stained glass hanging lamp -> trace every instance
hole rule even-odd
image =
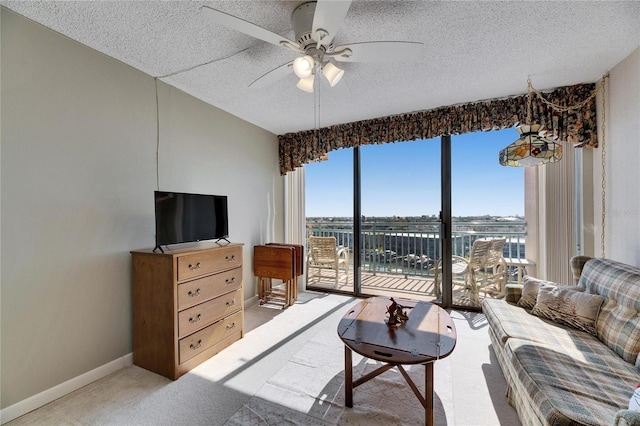
[[[546,137],[545,132],[540,124],[532,123],[532,86],[529,78],[528,83],[527,124],[518,125],[515,130],[521,135],[518,139],[503,149],[499,153],[499,163],[504,166],[525,167],[536,166],[559,161],[562,157],[562,146]]]
[[[530,124],[516,126],[516,131],[521,135],[518,139],[500,151],[499,156],[499,163],[504,166],[524,167],[535,166],[559,161],[562,157],[562,146],[555,142],[547,139],[540,133],[541,125],[537,124]]]

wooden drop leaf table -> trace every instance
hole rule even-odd
[[[431,303],[406,299],[394,298],[397,303],[407,308],[408,320],[397,325],[387,325],[388,317],[387,308],[391,303],[390,299],[385,297],[373,297],[361,301],[352,307],[339,322],[338,333],[345,345],[345,406],[353,407],[353,389],[396,366],[425,409],[425,423],[430,426],[434,424],[433,411],[433,366],[434,362],[451,354],[456,344],[456,329],[448,312],[437,305]],[[352,351],[371,359],[384,362],[384,365],[354,381],[352,363]],[[402,365],[425,364],[425,394],[424,397]]]

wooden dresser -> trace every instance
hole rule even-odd
[[[131,252],[132,257],[133,357],[134,364],[174,380],[242,337],[244,333],[242,254],[242,244],[213,245],[205,247],[171,250],[155,254],[151,249]]]

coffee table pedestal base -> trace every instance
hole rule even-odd
[[[425,409],[425,424],[428,426],[433,426],[434,422],[433,405],[433,362],[429,362],[425,364],[425,396],[423,396],[418,388],[402,366],[402,364],[388,363],[365,375],[353,381],[352,350],[347,346],[345,346],[345,405],[348,407],[353,407],[353,389],[392,368],[397,367],[414,393]]]

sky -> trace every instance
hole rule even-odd
[[[428,140],[361,146],[362,182],[362,215],[367,216],[407,216],[438,215],[440,208],[440,137]],[[499,131],[479,132],[452,136],[452,216],[478,216],[482,215],[503,216],[524,215],[524,168],[501,166],[498,161],[498,152],[517,139],[518,135],[513,127]],[[351,217],[353,213],[353,149],[340,149],[329,153],[329,160],[305,165],[306,195],[306,217]]]

